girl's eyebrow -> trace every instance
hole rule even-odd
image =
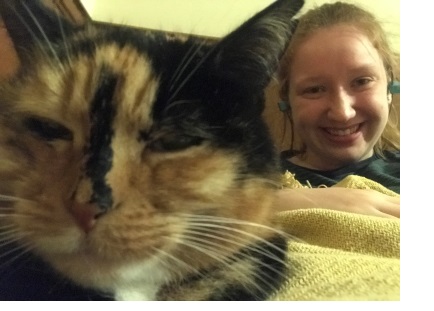
[[[321,75],[316,75],[314,76],[301,76],[301,78],[298,78],[294,79],[294,84],[298,84],[313,83],[317,83],[317,82],[325,79],[325,76]]]
[[[354,72],[356,73],[362,71],[378,71],[379,65],[379,64],[374,63],[371,62],[367,63],[352,67],[351,69],[351,67],[348,69],[350,73]]]
[[[365,63],[367,64],[363,64],[349,68],[348,67],[348,72],[351,74],[358,74],[362,72],[364,73],[367,72],[378,72],[378,64],[370,63]],[[322,74],[318,75],[299,75],[299,77],[293,79],[293,80],[295,84],[308,83],[316,83],[327,78],[327,74],[322,75]]]

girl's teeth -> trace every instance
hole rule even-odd
[[[336,136],[342,136],[349,135],[357,131],[359,126],[360,125],[356,125],[354,126],[349,128],[343,129],[328,128],[326,129],[328,133],[329,133]]]

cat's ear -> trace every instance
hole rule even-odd
[[[278,66],[281,57],[286,48],[296,24],[294,17],[300,10],[304,4],[304,0],[278,0],[260,12],[255,15],[242,25],[223,39],[216,48],[213,60],[216,71],[219,75],[223,75],[226,81],[230,80],[238,84],[242,89],[262,91],[266,87]]]
[[[64,39],[64,37],[71,33],[74,27],[71,23],[57,14],[52,10],[38,0],[0,0],[0,15],[3,20],[9,35],[21,60],[25,59],[29,50],[34,46],[39,44],[48,45]]]

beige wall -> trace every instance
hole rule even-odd
[[[81,0],[93,19],[101,21],[120,23],[147,28],[178,32],[191,33],[208,36],[217,37],[223,36],[256,12],[274,1],[272,0],[147,0]],[[343,0],[361,5],[375,13],[384,24],[385,29],[389,32],[394,49],[399,53],[400,41],[400,0]],[[331,2],[335,0],[306,0],[305,10],[319,4],[326,2]]]

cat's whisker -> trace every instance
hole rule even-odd
[[[2,241],[1,239],[0,243],[6,242],[8,243],[13,240],[13,241],[23,239],[25,236],[25,234],[20,232],[18,227],[14,225],[4,225],[6,226],[2,226],[0,230],[0,234],[5,235],[7,235],[8,232],[9,234],[10,235],[6,237],[8,238],[2,238]],[[14,233],[17,232],[19,233]]]
[[[303,242],[302,240],[294,236],[287,233],[270,227],[249,222],[233,220],[229,219],[222,218],[221,220],[217,220],[220,217],[216,217],[217,219],[212,219],[212,215],[211,218],[206,221],[204,220],[189,221],[190,225],[193,226],[197,231],[199,227],[200,228],[208,228],[212,230],[219,230],[237,233],[243,235],[244,235],[254,241],[260,242],[274,249],[279,252],[287,252],[283,250],[267,240],[249,232],[228,226],[223,225],[213,224],[216,223],[236,224],[241,225],[248,225],[265,229],[278,234],[283,237],[289,240]],[[214,222],[215,223],[207,223],[208,222]]]
[[[1,224],[0,227],[0,231],[2,230],[6,230],[11,228],[15,228],[17,226],[14,224]]]
[[[15,14],[15,15],[20,21],[22,23],[29,33],[33,38],[37,38],[36,34],[27,22],[25,18],[11,5],[12,12],[13,10]],[[45,60],[51,63],[52,63],[52,59],[51,58],[48,54],[44,46],[39,40],[35,39],[35,43],[39,49],[39,51],[43,53],[45,57]],[[28,10],[28,8],[25,4],[26,9]]]
[[[219,236],[226,236],[232,239],[238,239],[242,243],[243,239],[241,235],[237,234],[234,234],[230,228],[226,231],[224,230],[224,226],[200,226],[193,225],[197,222],[209,222],[226,223],[230,225],[232,224],[251,225],[256,226],[259,224],[243,221],[237,220],[230,218],[219,217],[215,216],[203,215],[187,214],[188,218],[196,219],[190,222],[198,234],[201,232],[214,233],[218,233]],[[266,228],[280,235],[285,238],[289,241],[295,241],[301,243],[305,243],[302,239],[271,227],[260,225],[261,228]],[[253,239],[266,245],[282,253],[286,253],[286,249],[275,248],[272,244],[268,243],[268,241],[261,238],[253,235]],[[243,245],[247,246],[248,242],[251,241],[252,234],[247,233],[248,238],[246,237]],[[272,255],[271,259],[275,260],[276,259],[274,255]],[[311,253],[307,253],[307,255],[311,256]],[[234,232],[238,233],[239,230]],[[301,254],[303,252],[297,252]],[[294,267],[291,268],[294,270]],[[264,253],[261,254],[265,255]]]
[[[236,266],[230,264],[233,262],[231,257],[226,257],[228,256],[224,254],[222,255],[216,251],[216,246],[220,246],[219,244],[208,246],[204,245],[204,243],[209,245],[208,240],[204,239],[200,241],[193,241],[187,238],[185,241],[177,242],[179,243],[196,250],[215,260],[217,262],[221,264],[226,267],[226,268],[235,272],[239,272]],[[260,286],[253,280],[249,278],[248,282],[251,286],[255,287],[260,292],[266,293],[265,289]],[[185,236],[181,236],[181,238],[186,238]]]
[[[242,236],[234,234],[230,232],[223,232],[211,229],[205,228],[192,228],[194,229],[184,231],[185,233],[194,234],[213,239],[218,240],[244,248],[249,249],[257,253],[284,264],[286,263],[275,255],[269,252],[261,250],[252,246],[248,246],[253,242],[250,240]],[[230,238],[221,237],[222,234]],[[282,249],[281,253],[286,253],[286,251]],[[235,241],[238,240],[239,242]]]
[[[252,222],[231,218],[217,216],[207,215],[203,215],[189,214],[179,213],[178,215],[184,218],[193,224],[199,224],[204,223],[205,225],[209,225],[209,227],[214,227],[224,229],[229,229],[229,227],[214,225],[211,223],[240,225],[256,227],[259,228],[269,230],[269,231],[290,239],[298,239],[295,237],[290,235],[284,231],[264,225],[258,223]]]
[[[273,188],[277,189],[281,189],[282,188],[282,184],[281,180],[274,179],[263,177],[258,177],[248,173],[242,173],[238,175],[238,179],[243,180],[253,180],[258,181],[266,185],[270,185],[274,187]]]
[[[8,195],[4,195],[0,194],[0,203],[3,202],[14,202],[21,201],[26,202],[30,202],[33,200],[30,200],[13,196]]]
[[[233,262],[233,258],[229,257],[225,254],[220,254],[218,251],[219,247],[221,249],[227,250],[229,249],[217,243],[214,243],[206,239],[194,238],[187,236],[183,235],[179,237],[184,241],[180,243],[197,250],[203,253],[207,256],[213,259],[223,265],[228,269],[232,270],[236,272],[239,272],[236,265],[231,265]],[[249,284],[257,289],[258,291],[266,293],[265,289],[260,286],[253,280],[249,278]]]
[[[215,261],[225,265],[229,262],[229,258],[217,252],[215,247],[207,246],[202,243],[196,243],[199,242],[192,239],[191,239],[187,236],[181,234],[179,235],[173,235],[173,237],[166,239],[171,239],[175,238],[177,243],[181,244],[194,249],[202,253],[211,258]],[[205,241],[207,240],[202,240]]]
[[[0,218],[6,219],[9,218],[30,218],[33,216],[29,215],[25,215],[13,213],[15,211],[12,209],[0,207],[0,211],[3,212],[5,211],[10,213],[3,214],[5,213],[0,213]],[[0,229],[1,231],[1,226]]]
[[[169,82],[170,87],[169,89],[169,93],[172,92],[173,88],[175,87],[177,82],[196,55],[205,44],[205,41],[202,41],[199,45],[195,46],[196,45],[192,45],[186,53],[180,62],[171,79]]]
[[[62,20],[60,16],[60,14],[56,14],[57,20],[58,20],[59,28],[61,33],[62,39],[64,46],[67,60],[69,65],[72,66],[72,60],[71,55],[70,48],[67,42],[67,38],[65,32],[64,26]]]
[[[218,254],[215,249],[222,249],[229,250],[217,243],[213,243],[206,239],[200,239],[196,238],[192,244],[192,239],[189,235],[187,238],[183,235],[183,239],[189,242],[189,245],[195,245],[195,249],[199,248],[203,248],[205,250],[203,252],[208,255],[211,250],[214,254]],[[189,265],[172,255],[166,252],[159,249],[155,250],[160,253],[164,256],[169,258],[171,261],[175,261],[185,267],[192,272],[199,275],[205,276],[202,272]],[[269,289],[273,287],[266,279],[272,277],[261,271],[256,274],[256,278],[260,278],[263,283],[268,285]],[[224,264],[228,268],[232,270],[236,271],[236,268],[230,265],[232,260],[222,260],[224,259],[228,259],[226,255],[221,255],[219,262]],[[173,271],[177,274],[180,274],[178,270],[174,266],[167,262],[167,268]],[[251,286],[256,287],[257,290],[265,292],[265,291],[262,287],[257,285],[255,282],[251,281]],[[285,277],[285,275],[276,270],[271,268],[274,272],[281,274],[281,276]]]
[[[268,270],[257,269],[255,275],[255,279],[259,279],[262,283],[266,285],[266,287],[272,290],[273,291],[277,291],[279,287],[274,285],[273,286],[273,282],[275,277],[268,274],[269,270],[274,270],[272,271],[276,272],[275,268],[267,267]],[[266,290],[263,285],[252,281],[252,283],[256,285],[256,287],[266,294],[270,290]],[[277,271],[278,273],[282,278],[282,279],[286,279],[287,275],[281,271]]]
[[[53,56],[57,62],[57,66],[61,68],[64,73],[65,69],[62,63],[51,42],[48,38],[42,26],[39,22],[38,20],[31,10],[26,4],[25,2],[22,2],[22,4],[32,20],[38,29],[40,34],[42,35],[46,44],[50,50]],[[36,37],[35,33],[31,30],[27,23],[23,20],[22,21],[26,26],[35,38]],[[51,59],[50,57],[47,59]],[[39,45],[42,46],[42,44]]]
[[[0,205],[0,217],[11,217],[13,215],[14,209],[13,207],[8,206],[4,206]]]
[[[202,58],[196,65],[189,73],[179,85],[177,88],[172,94],[168,100],[168,103],[171,103],[173,99],[177,96],[179,92],[190,79],[214,51],[216,47],[215,44]]]
[[[186,99],[184,100],[177,100],[169,103],[164,109],[164,113],[168,113],[170,110],[182,105],[194,104],[198,102],[198,100],[190,99],[191,100]],[[171,117],[174,119],[176,119],[176,117]],[[182,115],[181,118],[184,118]]]
[[[0,254],[0,268],[3,268],[16,261],[23,258],[23,256],[27,254],[31,255],[32,248],[30,244],[27,244],[21,243],[12,248],[5,252],[2,251]],[[0,251],[1,249],[4,246],[0,246]],[[9,256],[11,256],[10,258],[4,259]]]
[[[162,261],[168,270],[170,270],[177,275],[181,277],[183,276],[183,271],[188,271],[199,275],[203,275],[200,271],[193,266],[185,262],[178,258],[163,250],[156,248],[153,249],[161,255],[157,258]],[[179,268],[179,267],[183,267],[184,268],[181,272]],[[171,264],[174,263],[175,265]]]
[[[231,233],[227,233],[228,238],[221,238],[215,235],[223,233],[219,230],[218,231],[212,230],[204,230],[207,232],[212,232],[215,234],[202,234],[203,228],[199,230],[201,231],[195,230],[194,233],[210,238],[220,240],[238,246],[243,250],[238,256],[243,257],[247,259],[252,258],[251,254],[255,254],[254,259],[259,254],[267,258],[271,259],[274,263],[279,263],[283,266],[287,266],[287,262],[283,259],[278,257],[268,249],[264,248],[261,244],[256,244],[250,240],[237,235]],[[268,271],[273,271],[275,275],[279,275],[283,278],[286,278],[286,274],[272,266],[267,266]],[[281,254],[286,255],[286,248],[282,249],[277,249]],[[264,277],[267,278],[271,277],[265,274]],[[214,247],[219,247],[218,242],[216,246]],[[241,241],[236,243],[236,240]],[[285,258],[285,256],[282,257]]]
[[[275,263],[279,263],[283,266],[287,266],[288,264],[286,260],[285,262],[286,257],[283,257],[284,259],[279,258],[269,250],[266,249],[261,246],[250,245],[246,247],[245,246],[245,250],[251,253],[259,254],[270,259]],[[266,267],[268,271],[272,271],[276,274],[274,275],[279,275],[280,277],[285,278],[287,277],[286,271],[281,271],[275,268],[275,267],[271,265]],[[281,253],[285,255],[287,255],[287,249],[285,248],[281,249]],[[245,254],[245,258],[249,258],[249,254]]]
[[[203,229],[197,230],[195,228],[185,232],[190,238],[192,233],[200,236],[222,241],[230,244],[238,246],[240,249],[244,249],[253,253],[263,255],[263,256],[273,260],[274,262],[278,262],[282,264],[282,265],[286,265],[286,262],[269,251],[257,245],[253,244],[249,240],[238,235],[230,233],[225,234],[230,238],[224,238],[220,236],[223,233],[220,231]],[[272,267],[268,269],[284,277],[285,275],[280,272]],[[280,253],[286,254],[286,249],[281,249]],[[216,247],[222,247],[219,243],[214,243]],[[209,232],[204,234],[202,231]],[[230,250],[230,248],[226,248],[226,250]],[[236,240],[241,241],[236,243]],[[207,243],[213,243],[208,241]]]
[[[14,234],[6,238],[2,238],[0,242],[0,248],[13,244],[19,242],[20,248],[22,245],[23,247],[25,243],[21,242],[24,241],[25,235],[21,234]],[[7,252],[3,252],[0,254],[0,258],[7,255],[9,253]]]
[[[19,12],[17,12],[15,8],[11,5],[11,8],[14,12],[17,17],[23,24],[26,28],[29,33],[35,38],[37,38],[37,37],[30,26],[29,25]],[[47,57],[47,59],[50,59],[43,46],[38,40],[37,43],[40,49]]]
[[[269,252],[261,250],[259,248],[252,246],[247,246],[246,248],[246,245],[241,243],[236,243],[232,241],[228,240],[230,243],[239,246],[245,250],[251,251],[253,253],[260,254],[271,259],[275,262],[278,262],[284,265],[286,265],[285,261],[282,260],[278,258],[273,254]],[[212,246],[216,249],[221,249],[226,251],[230,251],[233,250],[229,247],[224,247],[218,243],[215,243],[210,241],[206,239],[194,238],[196,241]],[[282,275],[280,276],[285,277],[285,274],[281,273],[279,270],[275,269],[272,267],[268,267],[268,269],[276,273]],[[193,239],[190,235],[187,239],[189,241]],[[247,254],[243,256],[247,259],[250,257]]]
[[[170,102],[165,109],[165,111],[168,111],[179,105],[182,105],[186,104],[195,103],[199,101],[197,100],[175,100],[177,101]]]
[[[19,229],[14,225],[10,225],[8,226],[4,226],[0,227],[0,244],[2,240],[3,235],[4,236],[10,236],[14,234],[19,233]]]

